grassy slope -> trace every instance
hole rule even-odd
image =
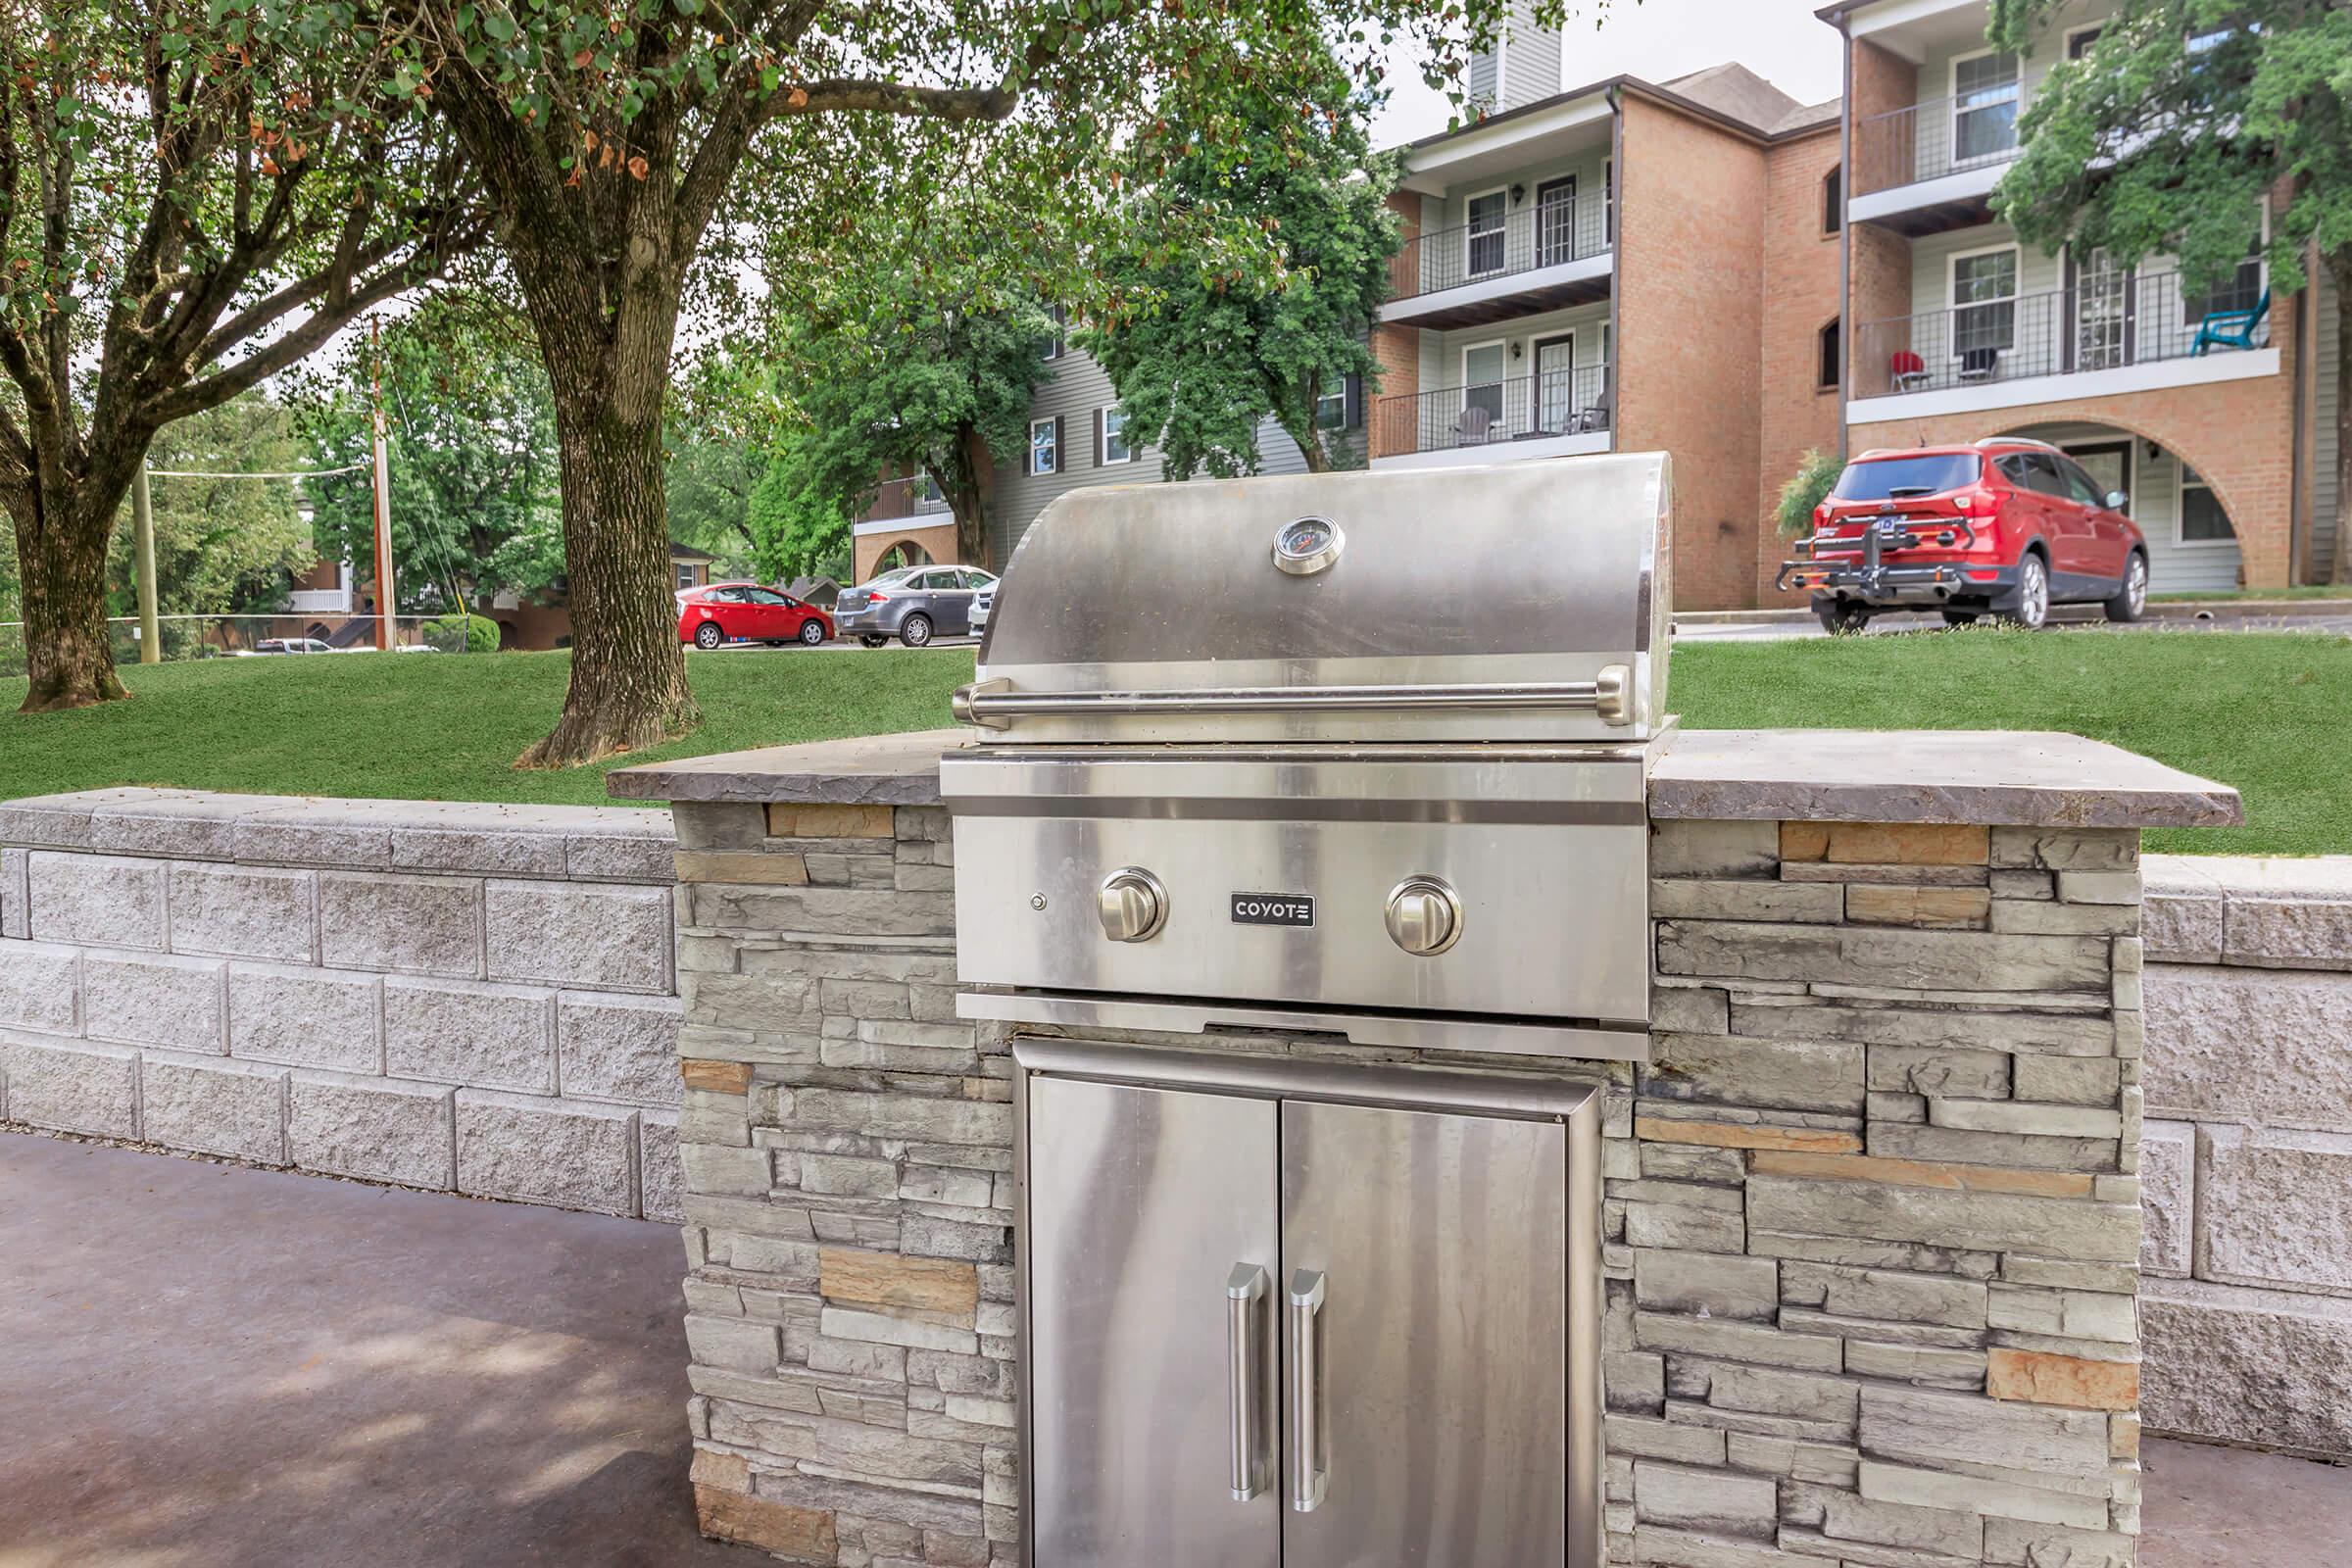
[[[707,721],[683,741],[582,770],[514,771],[511,761],[552,725],[565,690],[568,654],[365,656],[215,660],[122,670],[133,701],[58,715],[17,717],[24,681],[0,682],[0,798],[129,783],[285,794],[609,805],[602,774],[612,765],[858,734],[945,725],[948,694],[972,674],[968,654],[861,651],[817,654],[688,653],[688,668]]]
[[[2162,830],[2147,835],[2150,850],[2188,853],[2298,855],[2352,852],[2352,640],[2323,635],[2088,631],[2034,634],[1973,629],[1965,633],[1683,647],[1675,653],[1670,704],[1694,727],[1984,728],[2064,730],[2111,742],[2188,771],[2234,784],[2244,795],[2247,828]]]
[[[2067,730],[2109,741],[2239,787],[2246,799],[2249,828],[2151,833],[2152,849],[2233,854],[2352,853],[2352,640],[2313,635],[2075,632],[2030,635],[1988,631],[1916,636],[1686,646],[1674,655],[1673,705],[1692,727],[1909,727]],[[550,724],[563,696],[566,655],[231,660],[124,670],[136,701],[100,710],[28,719],[12,714],[24,683],[0,684],[0,799],[125,782],[281,793],[603,804],[602,768],[558,774],[513,771],[510,760]],[[707,722],[685,741],[622,762],[943,724],[948,692],[971,674],[967,652],[690,655],[689,666]]]

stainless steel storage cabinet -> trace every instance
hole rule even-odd
[[[1598,1090],[1571,1082],[1024,1038],[1018,1044],[1028,1537],[1035,1568],[1548,1568],[1600,1562]]]

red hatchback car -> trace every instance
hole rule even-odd
[[[702,650],[713,650],[729,642],[760,642],[779,644],[796,640],[810,647],[820,645],[834,635],[833,623],[824,611],[755,583],[730,582],[678,591],[678,636]]]
[[[1860,630],[1877,612],[1938,609],[1947,624],[1967,624],[1987,613],[2025,627],[2039,627],[2054,603],[2100,603],[2111,621],[2134,621],[2144,610],[2149,583],[2148,550],[2142,532],[2121,510],[2129,501],[2121,491],[2105,493],[2084,469],[2056,446],[2024,438],[1992,438],[1969,444],[1866,452],[1851,462],[1814,515],[1814,534],[1781,572],[1780,585],[1811,589],[1812,609],[1831,631]]]

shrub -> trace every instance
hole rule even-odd
[[[441,652],[480,653],[497,651],[500,643],[500,630],[496,623],[482,616],[468,614],[464,616],[449,615],[426,623],[422,632],[425,644]]]
[[[1776,511],[1780,532],[1787,537],[1800,537],[1812,531],[1812,512],[1827,496],[1841,473],[1842,465],[1838,458],[1811,448],[1804,454],[1795,472],[1782,487]]]

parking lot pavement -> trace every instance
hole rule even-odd
[[[752,643],[727,644],[711,653],[868,652],[856,637],[834,639],[810,649],[796,641],[778,645]],[[979,638],[975,636],[951,637],[938,636],[924,649],[972,649],[978,646]],[[904,646],[894,638],[885,647],[899,649]]]
[[[2067,607],[2054,611],[2044,632],[2079,631],[2095,628],[2136,633],[2282,632],[2352,635],[2352,614],[2284,614],[2253,605],[2241,611],[2226,604],[2214,606],[2208,616],[2153,615],[2128,626],[2114,626],[2094,608]],[[1678,641],[1768,641],[1825,637],[1829,635],[1809,613],[1799,612],[1776,618],[1733,621],[1677,621],[1674,634]],[[1937,614],[1892,613],[1872,618],[1864,634],[1872,636],[1945,630]]]

